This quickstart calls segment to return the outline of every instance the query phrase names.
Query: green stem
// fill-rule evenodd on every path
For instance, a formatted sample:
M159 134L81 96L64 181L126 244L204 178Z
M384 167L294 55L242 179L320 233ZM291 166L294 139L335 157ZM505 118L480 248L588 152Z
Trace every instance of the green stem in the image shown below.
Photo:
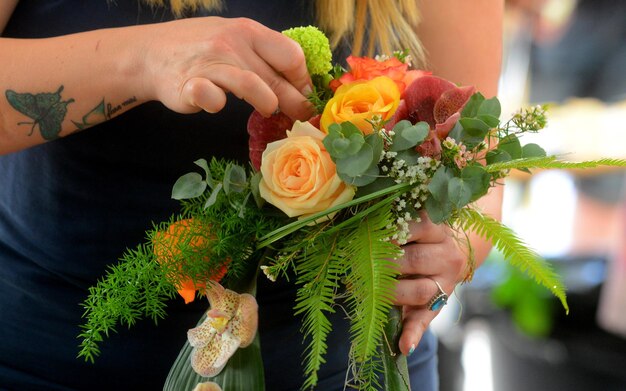
M402 307L394 306L390 308L387 324L384 326L385 340L385 345L382 350L384 373L385 391L410 391L410 386L406 356L402 355L399 349L398 341L402 330Z

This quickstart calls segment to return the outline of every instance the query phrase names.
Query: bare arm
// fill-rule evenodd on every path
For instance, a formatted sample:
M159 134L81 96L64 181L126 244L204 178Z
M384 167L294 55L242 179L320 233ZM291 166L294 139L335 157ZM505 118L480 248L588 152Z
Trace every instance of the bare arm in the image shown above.
M473 85L486 97L496 96L501 68L504 0L418 0L422 16L422 21L418 29L418 34L427 52L427 61L434 74L463 85ZM500 220L503 188L499 186L491 189L489 194L476 203L485 213ZM473 237L472 241L477 261L482 262L490 250L492 245L477 237Z
M302 91L306 91L309 81L301 49L295 42L255 22L245 19L226 19L213 17L182 20L166 23L100 30L46 39L0 39L0 121L0 154L15 151L84 129L109 119L143 102L157 99L176 112L191 113L204 109L209 112L221 111L226 101L226 92L230 92L247 101L263 114L269 115L279 107L288 115L301 119L310 116Z
M417 31L427 53L428 68L436 75L462 85L473 85L486 96L496 95L500 69L501 56L503 0L418 0L423 19ZM433 280L440 284L446 293L450 294L458 283L463 280L468 270L468 260L467 251L446 225L434 225L424 213L422 222L411 226L410 243L404 246L405 255L399 260L401 273L408 277L397 282L396 289L396 304L403 305L403 331L399 343L401 351L409 355L418 344L427 328L438 312L428 309L428 302L438 293L438 287ZM502 187L495 187L477 205L484 212L499 220L502 198ZM490 243L475 235L469 235L477 263L481 264L491 248Z

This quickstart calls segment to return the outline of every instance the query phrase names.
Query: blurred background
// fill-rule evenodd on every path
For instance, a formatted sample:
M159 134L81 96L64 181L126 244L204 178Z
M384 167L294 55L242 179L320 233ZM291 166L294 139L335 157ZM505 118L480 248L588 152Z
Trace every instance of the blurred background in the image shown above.
M568 288L569 316L550 293L511 268L500 254L493 252L470 284L461 286L432 326L440 340L440 375L442 391L601 390L626 390L626 174L625 170L600 168L582 171L542 171L531 176L521 173L513 175L506 183L503 222L515 230L522 239L555 266ZM523 106L550 103L548 127L535 137L525 136L521 143L538 142L551 154L559 154L572 161L605 157L626 158L626 0L507 0L505 24L505 54L499 97L503 107L503 116L509 116Z

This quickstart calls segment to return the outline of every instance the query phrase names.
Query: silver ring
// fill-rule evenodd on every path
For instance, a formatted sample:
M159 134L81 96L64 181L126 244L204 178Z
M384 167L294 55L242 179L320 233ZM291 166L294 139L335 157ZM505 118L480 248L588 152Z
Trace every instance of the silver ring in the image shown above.
M446 305L449 297L442 288L440 284L432 278L428 277L427 278L433 281L437 285L438 291L428 302L428 309L432 311L438 311Z

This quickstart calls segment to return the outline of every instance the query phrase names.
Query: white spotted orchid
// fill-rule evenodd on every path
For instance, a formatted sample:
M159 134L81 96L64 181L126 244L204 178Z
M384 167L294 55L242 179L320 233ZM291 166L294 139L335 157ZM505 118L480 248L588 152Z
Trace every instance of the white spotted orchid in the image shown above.
M239 347L246 347L251 344L256 333L258 322L258 306L254 297L249 294L239 294L223 287L219 283L212 281L208 285L205 292L211 307L207 314L206 320L200 325L188 331L188 340L193 349L191 356L191 366L200 376L211 377L218 375L224 367L229 359Z

